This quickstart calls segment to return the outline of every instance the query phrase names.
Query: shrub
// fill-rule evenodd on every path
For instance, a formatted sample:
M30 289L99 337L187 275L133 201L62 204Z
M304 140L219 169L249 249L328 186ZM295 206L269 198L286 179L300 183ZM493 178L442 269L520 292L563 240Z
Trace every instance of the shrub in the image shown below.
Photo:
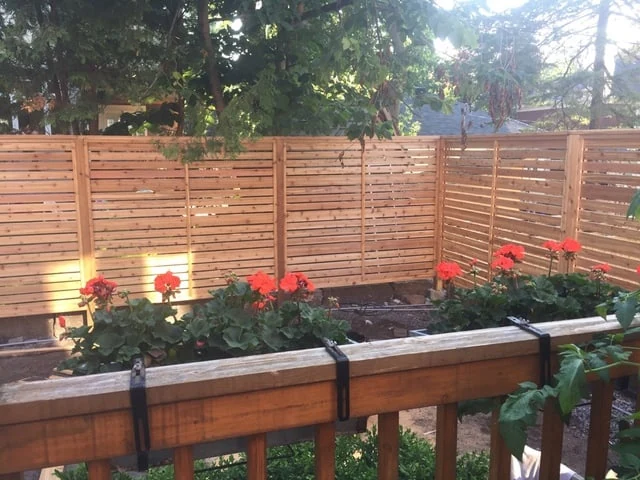
M377 433L373 430L364 435L344 435L336 438L336 480L377 480ZM314 446L311 441L289 446L275 447L268 449L268 478L272 480L311 480L315 479L314 462ZM405 480L432 480L435 476L435 452L432 445L409 430L400 428L399 460L399 478ZM195 475L200 480L246 480L246 466L241 462L247 458L242 454L235 457L223 457L217 460L213 468L201 461L196 462L196 470L205 469ZM457 478L463 480L480 480L488 478L489 468L489 456L484 453L468 453L459 457L457 465ZM150 469L147 475L147 480L173 480L173 466ZM56 473L61 480L87 480L86 468L82 466L75 470ZM131 477L121 472L114 475L115 480L131 480Z

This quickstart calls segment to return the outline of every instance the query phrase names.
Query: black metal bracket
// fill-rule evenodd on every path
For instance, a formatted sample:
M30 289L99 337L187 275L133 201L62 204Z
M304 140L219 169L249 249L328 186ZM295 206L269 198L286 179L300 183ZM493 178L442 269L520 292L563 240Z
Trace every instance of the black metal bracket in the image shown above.
M327 352L332 356L336 363L336 376L337 398L337 416L340 421L347 421L350 417L350 376L349 359L338 346L335 341L325 338L322 341Z
M540 386L549 385L552 377L551 370L551 337L549 333L544 332L537 328L525 319L511 316L507 317L507 319L510 323L518 327L522 330L536 336L539 340L540 375Z
M148 413L146 397L146 370L142 357L135 358L131 372L130 383L130 398L137 456L137 465L139 471L146 471L149 467L150 434Z

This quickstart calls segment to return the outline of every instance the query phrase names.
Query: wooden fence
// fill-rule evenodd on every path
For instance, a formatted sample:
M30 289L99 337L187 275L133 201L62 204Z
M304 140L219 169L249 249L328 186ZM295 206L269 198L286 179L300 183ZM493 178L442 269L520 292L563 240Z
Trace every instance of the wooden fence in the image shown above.
M135 295L153 295L153 277L170 269L183 280L178 301L208 297L208 290L224 284L224 275L232 271L242 276L261 270L280 276L286 271L304 271L321 287L429 278L433 273L436 183L436 139L424 137L403 138L389 142L370 142L362 153L359 144L340 138L267 138L246 144L246 150L233 158L214 158L187 166L165 158L154 141L144 137L0 137L0 202L5 214L0 217L0 317L78 311L78 288L97 273L104 275Z
M146 371L151 450L172 449L176 479L193 479L193 445L234 437L247 437L248 480L266 480L266 432L309 425L315 425L316 479L335 479L336 371L334 361L323 348L310 350L153 368ZM480 397L500 397L515 390L519 382L539 380L539 340L514 326L343 346L350 361L350 409L353 418L378 414L379 449L378 476L379 480L398 480L398 411L437 405L436 460L436 480L455 479L457 432L457 402ZM0 478L14 480L21 471L88 461L89 480L110 480L110 459L136 453L129 396L129 371L57 380L0 385ZM601 479L606 472L613 385L593 378L589 439L586 452L586 474ZM553 352L559 345L587 341L595 334L616 332L617 322L598 317L541 324L540 328L551 335ZM564 423L551 403L545 410L542 431L542 462L540 478L558 480ZM510 455L499 434L496 409L491 428L491 480L509 479ZM612 378L637 373L631 368L612 371ZM640 361L640 349L635 350L633 360ZM640 347L640 339L635 339L628 346Z
M636 266L640 263L640 223L624 218L632 194L640 185L640 133L634 130L611 131L469 137L465 149L457 137L408 137L368 142L364 153L359 144L337 137L276 137L252 142L234 159L213 159L187 166L165 158L154 142L144 137L0 137L0 202L4 215L0 216L0 317L77 311L78 287L98 272L136 295L152 295L152 277L169 269L183 278L179 301L207 297L207 291L223 284L225 274L231 271L243 276L260 269L277 276L288 270L305 272L321 287L432 278L435 262L452 259L465 265L473 258L480 259L481 278L487 278L493 252L505 243L514 242L526 246L525 272L545 272L548 264L541 244L548 239L577 238L584 247L574 268L585 273L595 262L612 264L611 280L631 289L637 284Z
M466 148L462 148L458 138L445 138L443 185L442 245L438 251L438 258L457 261L465 266L473 257L478 259L482 278L486 280L493 253L506 242L525 245L527 251L523 269L530 273L546 273L549 263L541 244L546 240L559 241L567 237L576 238L584 246L575 265L560 265L563 272L566 268L587 273L594 264L606 262L613 266L609 279L627 288L637 288L639 277L635 269L640 263L640 223L625 218L632 195L640 185L640 132L630 130L469 137ZM467 275L465 284L472 282Z

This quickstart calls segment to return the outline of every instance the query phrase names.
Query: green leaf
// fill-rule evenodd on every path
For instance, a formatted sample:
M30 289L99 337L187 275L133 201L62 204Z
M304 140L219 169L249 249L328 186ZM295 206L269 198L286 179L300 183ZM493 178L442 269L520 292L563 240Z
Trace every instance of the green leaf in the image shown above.
M96 338L95 342L98 346L100 353L104 355L109 355L115 350L124 344L124 340L123 337L114 332L110 331L107 331L102 333Z
M627 213L627 218L632 218L636 220L640 220L640 188L634 194L631 200Z
M621 326L625 329L629 327L633 320L636 314L638 305L638 301L635 295L628 295L623 300L616 302L615 307L615 311L616 317Z
M571 412L581 399L585 397L587 393L587 383L583 360L580 356L572 356L574 352L570 355L566 355L566 351L561 354L565 357L562 360L559 372L555 376L557 383L558 399L562 414L566 415Z
M549 386L546 386L541 389L537 389L535 384L531 382L525 382L520 385L520 389L513 394L509 395L507 399L500 409L500 414L499 425L501 434L507 446L513 455L521 461L527 437L527 427L535 425L537 419L538 411L544 404L547 399L555 396L555 390Z

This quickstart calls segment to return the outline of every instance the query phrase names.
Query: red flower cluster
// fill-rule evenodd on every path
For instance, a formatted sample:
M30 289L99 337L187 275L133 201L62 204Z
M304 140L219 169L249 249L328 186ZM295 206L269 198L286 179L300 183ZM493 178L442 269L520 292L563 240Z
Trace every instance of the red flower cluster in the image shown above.
M247 277L247 280L252 290L259 292L262 295L267 296L276 289L276 282L273 278L261 271L259 271L254 274Z
M636 270L637 273L640 273L640 265L639 265Z
M116 292L117 284L112 281L106 280L102 274L89 280L83 288L80 288L80 294L84 297L82 303L81 301L80 306L84 306L94 299L103 306L111 302L113 296Z
M65 317L60 315L60 316L57 317L58 323L61 328L66 328L66 319Z
M520 245L510 244L506 244L497 250L494 254L495 257L505 257L511 259L515 263L523 260L525 255L525 248Z
M499 255L491 264L491 270L498 270L502 272L506 272L510 270L515 266L515 262L511 257Z
M293 273L286 273L284 277L280 280L280 289L285 292L293 294L299 290L309 293L313 292L315 288L314 284L311 282L305 274L298 272Z
M592 272L600 272L604 274L609 272L611 270L611 266L606 263L602 263L604 264L598 264L593 266L591 269Z
M556 253L562 250L562 244L561 242L557 242L550 240L546 240L542 245L542 247L548 249L551 253Z
M455 262L445 262L443 261L437 265L436 269L437 277L444 281L449 281L454 279L459 276L463 273L459 265Z
M582 246L577 240L571 238L567 238L561 242L561 249L565 252L565 257L569 257L574 256L577 252L581 250Z
M175 293L179 287L181 282L180 278L174 275L171 271L165 272L167 273L156 276L154 283L155 290L160 293L164 295L170 295Z

